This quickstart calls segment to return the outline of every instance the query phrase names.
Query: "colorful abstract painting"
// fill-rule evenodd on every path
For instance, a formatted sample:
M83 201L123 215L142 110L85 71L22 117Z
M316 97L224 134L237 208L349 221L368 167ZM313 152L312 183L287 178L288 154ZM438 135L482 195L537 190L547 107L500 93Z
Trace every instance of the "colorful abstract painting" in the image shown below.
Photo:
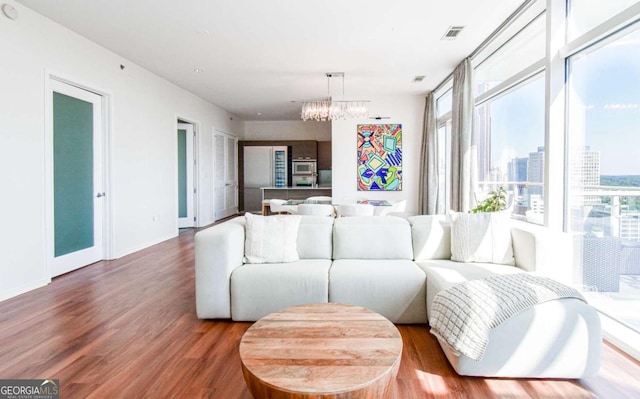
M358 191L402 191L402 124L373 124L371 125L358 125L357 131L358 137L357 143L358 169Z

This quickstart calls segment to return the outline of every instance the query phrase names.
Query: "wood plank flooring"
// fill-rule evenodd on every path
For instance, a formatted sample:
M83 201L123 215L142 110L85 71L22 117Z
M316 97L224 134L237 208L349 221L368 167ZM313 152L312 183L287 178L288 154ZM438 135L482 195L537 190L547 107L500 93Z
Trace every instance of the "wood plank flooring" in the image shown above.
M178 237L114 261L100 262L57 278L48 286L0 303L0 378L55 378L61 381L61 398L230 398L251 399L243 379L238 351L240 339L251 324L226 321L198 320L195 313L194 286L193 231L185 231ZM603 366L598 377L581 380L523 380L468 378L457 376L448 363L436 341L424 325L399 325L404 345L401 367L393 388L393 398L640 398L640 364L605 344Z

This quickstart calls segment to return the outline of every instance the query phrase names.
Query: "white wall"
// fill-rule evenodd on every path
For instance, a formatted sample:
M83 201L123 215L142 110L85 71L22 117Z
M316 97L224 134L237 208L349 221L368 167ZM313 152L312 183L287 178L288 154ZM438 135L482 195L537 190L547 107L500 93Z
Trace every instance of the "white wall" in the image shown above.
M418 212L418 180L420 149L423 124L423 117L425 100L423 96L387 96L383 97L368 97L371 101L368 114L376 116L387 116L391 119L376 120L368 119L358 120L332 121L332 196L338 201L343 198L385 199L391 201L407 200L407 211ZM402 124L403 174L402 191L391 191L387 192L373 191L357 191L357 124Z
M0 66L0 183L3 193L0 197L0 218L3 227L0 231L0 301L44 284L50 280L46 269L45 230L45 83L50 73L107 94L110 109L111 186L107 194L112 206L112 256L118 257L177 235L177 160L176 119L180 117L197 123L200 129L199 224L204 225L214 221L212 176L213 128L237 135L243 134L244 123L213 104L209 103L90 41L12 1L6 1L19 11L19 18L13 22L0 14L0 47L3 51ZM153 215L159 215L159 221L152 222ZM120 64L127 66L123 71Z
M245 121L244 140L306 140L327 141L331 141L331 122L301 121Z

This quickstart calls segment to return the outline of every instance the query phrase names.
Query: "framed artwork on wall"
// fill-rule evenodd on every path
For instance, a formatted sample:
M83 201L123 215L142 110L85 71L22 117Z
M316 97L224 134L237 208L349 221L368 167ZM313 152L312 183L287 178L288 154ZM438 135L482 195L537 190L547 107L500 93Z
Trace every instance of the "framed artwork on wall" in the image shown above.
M370 124L370 125L357 125L357 179L358 191L402 191L402 124Z

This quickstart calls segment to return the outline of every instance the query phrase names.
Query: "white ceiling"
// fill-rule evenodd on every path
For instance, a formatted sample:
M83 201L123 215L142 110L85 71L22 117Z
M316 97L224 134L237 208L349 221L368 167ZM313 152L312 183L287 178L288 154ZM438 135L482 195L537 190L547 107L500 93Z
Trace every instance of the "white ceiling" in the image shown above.
M18 0L24 5L245 120L300 120L301 101L325 98L327 94L326 72L345 72L345 99L359 100L381 95L421 95L434 88L524 1L520 0L199 0L178 1L157 0ZM440 40L449 27L460 25L466 27L455 41ZM342 81L332 79L331 95L342 98ZM423 83L411 83L415 75L426 75Z

